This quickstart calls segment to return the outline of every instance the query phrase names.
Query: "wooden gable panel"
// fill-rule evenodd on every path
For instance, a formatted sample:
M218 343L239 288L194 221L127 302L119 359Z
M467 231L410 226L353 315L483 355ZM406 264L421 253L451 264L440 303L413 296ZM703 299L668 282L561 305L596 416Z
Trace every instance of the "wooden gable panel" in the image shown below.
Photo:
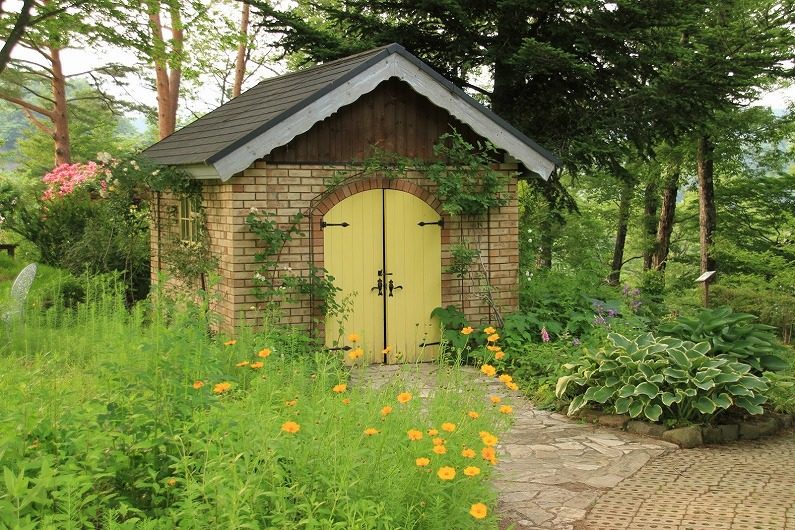
M393 78L379 84L375 89L321 122L316 123L310 130L296 137L287 144L273 150L264 160L274 163L282 162L341 163L361 161L372 153L371 145L388 152L394 152L407 157L429 160L434 159L433 147L440 135L456 129L471 143L483 139L473 132L471 128L454 118L445 110L432 104L428 99L417 93L405 82Z

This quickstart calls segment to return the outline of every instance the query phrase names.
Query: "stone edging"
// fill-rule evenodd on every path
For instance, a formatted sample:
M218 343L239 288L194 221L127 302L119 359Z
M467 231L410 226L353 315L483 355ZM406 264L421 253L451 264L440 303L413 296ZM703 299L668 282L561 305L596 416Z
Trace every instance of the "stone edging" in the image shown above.
M795 414L780 414L768 412L764 416L748 421L730 424L710 425L694 425L672 429L665 426L632 419L626 415L616 415L588 409L583 409L574 417L593 423L659 439L676 444L683 448L690 448L700 446L704 444L717 444L741 440L751 440L770 435L791 427L795 424Z

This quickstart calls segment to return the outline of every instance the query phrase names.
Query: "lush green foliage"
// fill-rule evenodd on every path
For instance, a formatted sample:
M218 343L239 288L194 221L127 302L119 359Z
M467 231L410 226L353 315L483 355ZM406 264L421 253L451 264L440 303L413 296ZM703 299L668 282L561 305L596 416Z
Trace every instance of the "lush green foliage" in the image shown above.
M263 335L242 328L234 338L207 333L212 321L207 299L191 297L171 302L162 294L127 311L119 286L91 282L85 286L87 302L70 311L59 307L29 312L24 322L0 328L0 392L7 396L0 404L0 526L16 528L61 527L146 528L296 528L497 528L493 515L478 521L469 514L471 505L482 502L493 508L495 497L486 484L491 465L481 457L481 431L500 432L509 417L495 412L492 404L453 369L440 370L440 390L427 399L409 381L377 389L333 387L346 383L347 375L337 355L317 352L293 331L273 327ZM443 481L437 473L444 465L456 469L455 478ZM444 438L445 454L434 453L432 437ZM423 439L410 441L406 432L417 428ZM478 452L471 460L460 453L466 446ZM463 472L466 466L477 467L481 473L470 477ZM405 367L405 381L414 380L411 366ZM417 466L416 458L429 458L428 465ZM404 391L412 394L409 400L397 398Z
M559 379L556 389L558 397L566 395L572 398L568 411L570 415L590 403L598 403L619 414L628 414L634 418L641 417L653 421L711 421L720 412L734 405L752 414L762 414L769 383L765 379L752 374L750 366L730 359L709 357L710 345L705 342L695 343L670 337L657 338L650 334L644 334L632 340L618 334L609 334L610 345L595 352L587 350L581 359L563 366L569 373Z
M693 342L706 342L710 345L709 356L720 356L750 365L757 375L767 370L777 371L788 368L788 363L775 354L781 351L781 347L772 332L776 328L758 323L754 315L734 312L728 307L714 309L701 309L694 317L680 316L676 320L664 323L658 328L661 333Z

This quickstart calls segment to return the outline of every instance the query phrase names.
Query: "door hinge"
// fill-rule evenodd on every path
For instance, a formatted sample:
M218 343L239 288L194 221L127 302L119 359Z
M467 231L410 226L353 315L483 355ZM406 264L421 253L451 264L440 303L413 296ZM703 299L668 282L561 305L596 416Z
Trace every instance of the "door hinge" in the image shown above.
M335 226L346 227L350 226L350 224L346 222L338 223L328 223L324 221L321 221L320 225L321 229L325 228L326 227Z
M419 224L417 225L422 227L430 225L437 225L441 227L444 227L444 219L439 219L438 221L432 222L421 221L416 224Z

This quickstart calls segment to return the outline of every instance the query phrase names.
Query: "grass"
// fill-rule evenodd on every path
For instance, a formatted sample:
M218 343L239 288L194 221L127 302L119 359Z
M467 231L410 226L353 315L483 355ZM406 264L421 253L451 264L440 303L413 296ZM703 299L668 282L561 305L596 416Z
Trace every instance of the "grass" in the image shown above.
M426 399L409 383L376 389L348 387L349 371L335 355L307 347L308 342L294 331L274 328L264 334L241 328L233 337L208 333L212 317L203 304L173 303L161 295L127 310L119 290L112 283L96 281L84 286L87 302L69 310L57 305L27 313L25 321L0 327L0 466L3 472L0 490L0 527L21 528L416 528L496 528L495 495L487 483L494 460L482 455L493 442L484 432L500 434L510 421L454 368L440 371L439 390ZM422 432L421 440L409 440L409 430ZM405 392L412 396L402 404L397 397ZM412 382L411 367L406 367L405 380Z

